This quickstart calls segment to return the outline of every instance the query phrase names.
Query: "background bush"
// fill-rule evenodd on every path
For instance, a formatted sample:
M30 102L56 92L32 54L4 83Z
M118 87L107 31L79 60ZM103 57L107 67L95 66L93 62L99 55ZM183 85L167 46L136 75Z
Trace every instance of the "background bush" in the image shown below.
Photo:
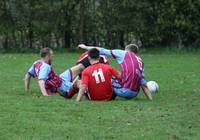
M0 48L8 49L13 48L30 48L35 49L43 47L62 48L69 48L80 43L85 43L91 45L98 45L113 48L119 48L131 42L137 43L146 47L169 46L174 46L180 48L189 46L196 47L200 47L200 4L199 0L180 0L176 1L172 0L142 0L138 1L134 0L0 0Z

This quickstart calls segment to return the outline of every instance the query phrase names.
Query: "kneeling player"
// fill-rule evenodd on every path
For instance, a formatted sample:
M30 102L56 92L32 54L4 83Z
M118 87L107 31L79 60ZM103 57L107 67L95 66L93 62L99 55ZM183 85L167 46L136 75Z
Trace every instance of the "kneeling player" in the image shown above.
M91 66L90 66L83 71L82 74L81 83L79 91L77 98L77 101L80 101L81 97L88 91L88 98L91 100L111 100L113 95L112 84L111 80L113 76L117 78L120 78L120 73L112 67L108 65L100 63L99 62L99 52L98 50L94 48L95 49L90 49L88 52L88 58L90 62Z

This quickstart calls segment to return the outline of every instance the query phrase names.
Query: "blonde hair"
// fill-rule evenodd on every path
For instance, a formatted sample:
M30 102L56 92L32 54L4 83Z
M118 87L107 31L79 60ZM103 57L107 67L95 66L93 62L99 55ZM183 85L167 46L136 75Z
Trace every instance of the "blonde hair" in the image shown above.
M130 44L126 46L125 49L126 50L128 50L137 54L139 50L139 48L137 44Z

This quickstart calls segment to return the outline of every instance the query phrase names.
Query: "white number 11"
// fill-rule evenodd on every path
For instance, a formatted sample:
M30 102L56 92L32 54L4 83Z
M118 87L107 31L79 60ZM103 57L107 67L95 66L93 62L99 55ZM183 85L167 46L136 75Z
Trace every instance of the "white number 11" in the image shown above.
M95 77L96 83L99 84L101 82L105 82L105 79L101 68L99 69L97 70L99 71L95 70L93 71L92 76Z

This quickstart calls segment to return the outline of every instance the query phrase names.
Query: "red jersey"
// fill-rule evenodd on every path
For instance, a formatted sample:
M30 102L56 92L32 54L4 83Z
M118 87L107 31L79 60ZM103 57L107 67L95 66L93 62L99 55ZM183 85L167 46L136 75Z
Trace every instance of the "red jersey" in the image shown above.
M107 56L105 55L100 55L100 63L109 64L109 60ZM81 56L80 56L78 61L76 62L79 62L85 58L88 57L88 52L83 53Z
M119 77L119 75L118 71L109 65L104 64L100 63L92 65L91 66L85 69L82 73L82 83L83 85L87 85L88 87L89 94L89 98L92 100L110 100L112 97L113 92L112 87L112 82L111 80L112 76Z
M88 56L88 52L83 53L81 56L80 56L78 61L80 61L86 57Z

